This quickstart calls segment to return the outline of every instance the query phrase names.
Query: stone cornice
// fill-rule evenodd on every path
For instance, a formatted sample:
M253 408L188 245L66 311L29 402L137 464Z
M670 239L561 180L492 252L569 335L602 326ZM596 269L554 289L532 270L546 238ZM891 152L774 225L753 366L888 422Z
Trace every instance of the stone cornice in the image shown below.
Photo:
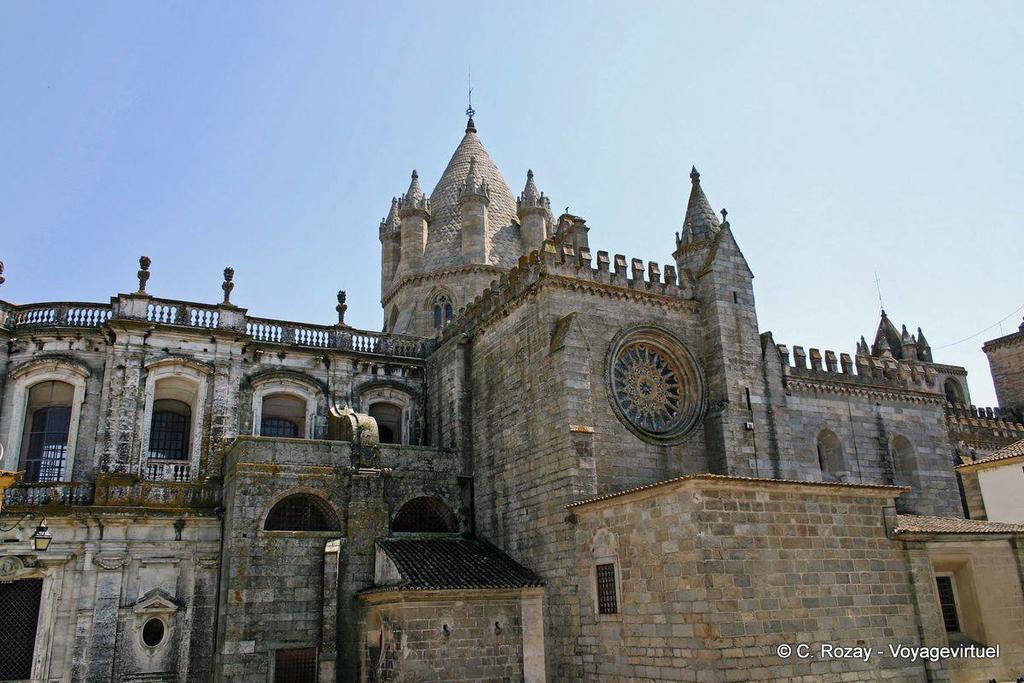
M985 342L982 349L986 353L992 350L1016 345L1024 342L1024 331L1016 332Z
M818 380L788 377L785 381L785 387L801 391L828 393L839 395L858 396L893 401L899 401L944 406L946 402L944 396L924 392L886 387L878 387L841 383L835 383Z
M386 307L398 292L401 289L407 285L416 284L442 279L454 275L462 274L485 273L500 276L508 272L507 268L482 264L470 264L448 268L440 269L420 274L405 277L390 287L381 300L382 305Z

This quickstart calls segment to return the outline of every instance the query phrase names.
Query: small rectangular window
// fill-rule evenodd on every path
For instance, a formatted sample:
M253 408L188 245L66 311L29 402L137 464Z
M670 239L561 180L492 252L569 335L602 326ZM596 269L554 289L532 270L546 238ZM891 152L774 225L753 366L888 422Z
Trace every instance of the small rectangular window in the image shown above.
M275 654L274 683L317 683L317 648L308 648L278 649Z
M615 567L613 563L597 565L596 570L597 584L598 610L600 614L616 614L618 610L616 590Z
M733 296L734 304L738 304L738 293L735 291L733 291Z
M947 633L960 633L960 628L956 600L952 577L947 575L936 576L937 587L944 626Z

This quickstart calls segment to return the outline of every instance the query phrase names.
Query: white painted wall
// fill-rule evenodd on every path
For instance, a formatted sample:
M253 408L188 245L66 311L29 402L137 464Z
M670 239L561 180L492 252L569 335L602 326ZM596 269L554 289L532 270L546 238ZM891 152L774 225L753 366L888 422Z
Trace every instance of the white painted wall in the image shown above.
M985 468L977 472L988 520L1001 522L1024 523L1024 462L1017 460L1001 466Z

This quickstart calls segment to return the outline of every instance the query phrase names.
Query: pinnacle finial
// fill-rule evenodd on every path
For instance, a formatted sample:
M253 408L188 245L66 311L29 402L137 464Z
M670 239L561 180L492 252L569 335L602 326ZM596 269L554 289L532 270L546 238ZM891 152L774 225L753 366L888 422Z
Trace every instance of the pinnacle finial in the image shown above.
M4 265L2 261L0 261L0 285L2 285L5 281L5 279L2 274L4 270Z
M231 267L226 267L223 272L224 280L222 284L222 289L224 293L224 297L223 304L230 304L230 295L234 287L233 279L235 270Z
M727 218L728 212L726 208L724 208L720 210L720 214L722 215L722 219L723 223L727 222Z
M471 71L469 71L467 76L468 94L468 106L465 113L468 119L465 133L476 132L474 120L475 111L472 105L472 92L473 92L471 80Z
M147 256L144 255L139 258L139 263L140 269L137 273L139 284L138 294L146 294L146 284L150 276L149 270L151 263L151 259Z
M337 299L338 303L336 307L336 310L338 314L338 326L342 327L346 326L344 320L345 313L347 309L346 299L347 301L347 295L345 290L339 290L337 294Z
M694 165L692 166L690 174L690 178L693 184L699 184L700 180L700 174Z

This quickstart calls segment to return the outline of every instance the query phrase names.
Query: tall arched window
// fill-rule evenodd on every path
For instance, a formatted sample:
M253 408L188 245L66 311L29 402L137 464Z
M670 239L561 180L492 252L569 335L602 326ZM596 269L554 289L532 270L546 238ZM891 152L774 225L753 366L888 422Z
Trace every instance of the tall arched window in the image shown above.
M453 306L450 298L445 294L441 294L435 299L433 309L433 323L435 330L439 330L453 318Z
M151 459L184 461L189 459L194 445L191 441L194 409L199 389L195 383L187 378L173 376L159 379L155 382L149 434L148 453Z
M44 381L32 386L29 391L22 441L22 460L21 467L24 471L22 480L26 482L47 482L60 481L64 476L64 469L67 453L74 387L64 382L54 381Z
M177 399L154 399L150 432L149 457L168 460L187 460L189 453L189 430L191 423L191 407L186 403Z
M458 522L454 514L448 506L437 497L423 496L408 501L400 509L392 521L391 528L393 532L427 532L454 533L458 531Z
M276 503L267 515L264 525L264 530L271 531L340 531L340 525L337 516L326 501L317 496L303 493L290 495Z
M960 385L955 379L947 378L943 384L943 388L946 399L949 403L960 404L965 403L965 401L962 389Z
M895 480L897 484L904 485L912 485L916 472L916 460L913 446L907 438L901 435L896 435L892 440L891 450L895 471Z
M383 402L376 402L369 406L368 414L377 421L380 443L398 444L402 443L402 418L403 412L401 407L393 403Z
M260 436L296 438L304 438L306 432L305 423L307 408L305 400L292 394L286 393L275 393L264 396L262 404L260 427Z
M823 429L817 436L816 446L819 465L824 481L835 481L839 479L840 473L846 469L843 454L842 444L838 436L828 429Z

